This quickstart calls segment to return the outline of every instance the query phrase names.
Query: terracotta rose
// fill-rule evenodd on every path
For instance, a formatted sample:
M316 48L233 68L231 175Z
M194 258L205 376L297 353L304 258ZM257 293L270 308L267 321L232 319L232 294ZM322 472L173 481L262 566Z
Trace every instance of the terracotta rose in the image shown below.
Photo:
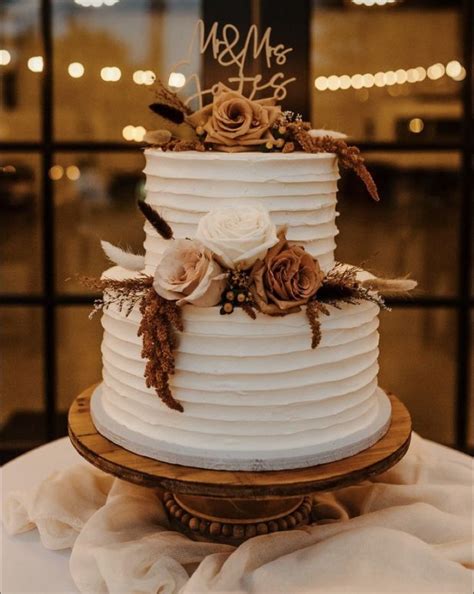
M202 307L211 307L217 305L220 301L222 292L226 285L226 274L215 260L210 251L197 241L193 240L179 239L173 241L171 246L165 250L155 272L153 287L160 296L171 301L177 301L178 305L189 303Z
M187 117L186 121L195 128L202 128L206 135L204 139L204 143L212 143L216 150L228 152L235 152L246 151L273 139L270 128L281 114L281 107L273 105L273 99L250 100L239 93L219 84L212 103L200 110Z
M254 300L263 313L269 315L284 315L288 313L295 313L313 297L321 286L324 274L321 270L317 261L300 246L289 244L283 231L279 235L279 242L269 250L265 258L256 262L251 272L252 283L251 290Z

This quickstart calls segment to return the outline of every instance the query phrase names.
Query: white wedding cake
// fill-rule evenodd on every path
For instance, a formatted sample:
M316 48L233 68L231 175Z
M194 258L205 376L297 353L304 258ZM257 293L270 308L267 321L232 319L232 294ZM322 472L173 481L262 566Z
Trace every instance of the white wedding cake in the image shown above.
M183 410L172 409L158 397L154 386L147 387L142 337L138 336L142 313L138 302L130 311L115 302L103 309L103 381L93 394L92 417L100 433L131 451L167 462L205 468L245 470L269 470L305 467L349 456L373 444L389 429L391 411L390 400L377 384L379 306L371 300L340 302L328 302L325 314L320 316L319 343L315 349L304 305L288 315L266 315L258 310L254 320L239 306L229 315L223 315L222 302L207 308L188 302L181 306L183 330L176 332L174 373L170 373L169 384L174 398ZM199 222L217 208L237 209L238 220L248 224L244 208L260 207L266 211L276 229L285 226L289 246L299 245L316 260L323 274L335 266L336 209L338 172L338 157L332 152L227 152L188 150L178 151L150 148L146 150L146 203L165 219L173 231L173 240L164 239L147 221L143 272L132 272L116 265L104 274L107 279L121 280L155 275L170 244L198 236ZM229 229L229 239L235 240L233 228Z

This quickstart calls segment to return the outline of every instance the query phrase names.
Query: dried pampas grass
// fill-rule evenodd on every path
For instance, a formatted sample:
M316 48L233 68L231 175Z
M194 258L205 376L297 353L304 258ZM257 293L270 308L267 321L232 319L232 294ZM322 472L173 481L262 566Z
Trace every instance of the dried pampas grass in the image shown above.
M128 270L135 271L139 271L143 270L145 264L145 260L144 256L131 253L120 248L106 241L102 240L101 242L101 246L106 256L111 262Z

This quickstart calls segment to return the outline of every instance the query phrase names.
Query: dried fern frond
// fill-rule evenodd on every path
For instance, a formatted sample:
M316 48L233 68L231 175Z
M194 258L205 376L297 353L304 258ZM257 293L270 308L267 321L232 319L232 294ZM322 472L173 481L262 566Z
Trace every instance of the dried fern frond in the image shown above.
M145 217L157 232L160 235L165 239L168 240L173 238L173 232L170 226L165 220L157 211L144 201L140 200L137 203L140 210Z
M90 289L103 294L102 298L95 301L93 310L90 315L91 318L97 311L106 310L113 305L117 307L120 312L124 311L127 317L133 309L140 301L149 287L151 287L153 282L153 277L143 274L134 278L119 280L114 279L89 277L85 276L79 277L81 284Z

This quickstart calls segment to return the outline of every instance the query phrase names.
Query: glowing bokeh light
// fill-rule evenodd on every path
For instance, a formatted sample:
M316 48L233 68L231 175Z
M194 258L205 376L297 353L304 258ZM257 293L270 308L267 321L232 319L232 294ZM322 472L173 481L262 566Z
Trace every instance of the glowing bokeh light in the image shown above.
M5 49L1 49L0 52L0 66L4 66L8 65L11 61L11 55L9 51Z
M436 63L438 64L434 64L427 69L427 76L432 80L437 80L441 78L445 73L445 67L440 63Z
M364 80L362 75L360 74L356 74L351 77L351 84L354 89L359 89L363 88L364 84Z
M186 78L184 74L180 72L171 72L169 76L168 85L171 87L178 88L182 88L186 83Z
M121 70L117 67L113 66L111 67L103 67L101 70L100 75L102 79L107 82L116 82L120 79L122 75Z
M42 72L44 68L44 61L42 56L34 56L30 58L29 57L27 64L29 69L33 72Z
M73 165L66 167L66 175L69 180L73 181L77 181L80 177L80 170L77 166Z
M68 65L68 72L71 77L74 78L79 78L83 76L85 71L85 70L84 66L80 63L78 62L74 62Z
M90 7L99 8L103 6L112 6L118 3L120 1L118 0L74 0L75 3L83 7Z
M410 132L415 133L413 134L418 134L422 132L424 128L424 123L422 119L420 118L414 118L410 120L408 125Z
M57 181L61 179L62 178L64 174L64 170L62 166L58 165L55 165L50 168L49 172L49 176L53 181Z

